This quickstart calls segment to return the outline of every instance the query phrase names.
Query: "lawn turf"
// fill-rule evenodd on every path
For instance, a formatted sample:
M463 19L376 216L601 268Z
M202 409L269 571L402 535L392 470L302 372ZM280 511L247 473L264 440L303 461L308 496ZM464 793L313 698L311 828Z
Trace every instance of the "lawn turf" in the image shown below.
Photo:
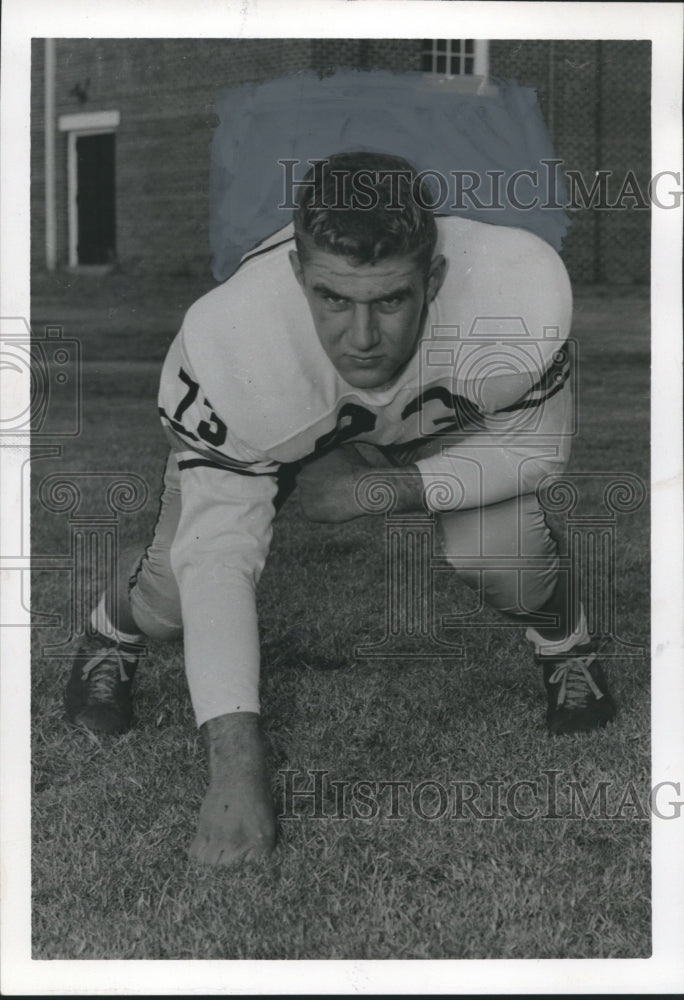
M276 801L287 812L284 771L295 771L297 789L312 788L311 771L325 772L321 813L301 797L280 824L280 844L273 859L239 870L207 869L187 859L207 771L189 704L180 644L151 645L140 671L136 728L121 738L99 737L68 727L61 707L66 661L45 655L44 646L66 638L61 628L33 630L33 958L200 959L294 959L646 957L650 952L650 828L643 808L649 788L649 670L647 657L625 659L613 643L606 666L620 709L619 722L594 735L547 738L541 683L520 628L442 629L440 635L465 647L466 657L440 660L354 659L354 646L382 638L385 611L384 530L379 516L336 527L306 524L292 499L280 515L258 594L263 650L262 702ZM84 424L79 438L64 444L62 457L34 462L33 553L64 555L69 548L68 518L46 512L35 498L42 478L51 472L136 472L149 484L150 498L143 512L120 518L121 547L140 539L145 545L153 524L165 448L156 413L157 364L193 294L188 278L162 287L116 274L87 287L80 278L37 288L33 317L59 324L83 344ZM641 289L590 289L578 293L573 334L580 342L581 435L573 446L572 471L631 472L648 481L648 300ZM617 634L648 648L649 511L645 507L617 518ZM378 814L369 818L360 782L432 782L414 808L402 797L394 819L387 794L377 793ZM34 572L32 609L68 616L68 580L60 571ZM607 782L607 816L571 817L570 781L590 796L599 782ZM435 599L438 615L472 606L472 595L447 573L441 575ZM504 798L516 781L533 782L513 801L520 817L493 809L490 792L498 780ZM545 788L551 771L556 772L558 818L550 818ZM441 812L439 789L449 790L448 810L434 819L421 818ZM469 783L478 782L483 794L468 807ZM342 808L334 781L346 783Z

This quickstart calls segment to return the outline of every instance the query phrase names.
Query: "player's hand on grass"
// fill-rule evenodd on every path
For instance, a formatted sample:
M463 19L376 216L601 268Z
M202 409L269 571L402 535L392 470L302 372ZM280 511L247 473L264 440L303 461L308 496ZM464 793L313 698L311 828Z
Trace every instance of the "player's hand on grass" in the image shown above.
M349 444L336 449L304 466L298 477L300 505L308 520L324 523L341 523L369 513L359 502L359 485L362 479L377 472L385 484L388 478L382 476L383 470L392 469L397 471L396 465L385 457L380 449L366 445L363 454L358 446ZM392 475L390 480L395 496L395 510L423 510L423 482L417 467L410 463L403 466L400 475Z
M359 480L373 468L354 446L344 446L329 452L323 456L306 464L298 475L299 499L303 514L311 521L325 523L341 523L363 515L367 513L358 502L356 493Z
M228 866L255 860L270 854L275 846L276 826L264 745L259 729L258 715L250 712L236 712L211 719L201 727L208 757L210 782L200 812L198 830L189 852L192 858L204 863Z

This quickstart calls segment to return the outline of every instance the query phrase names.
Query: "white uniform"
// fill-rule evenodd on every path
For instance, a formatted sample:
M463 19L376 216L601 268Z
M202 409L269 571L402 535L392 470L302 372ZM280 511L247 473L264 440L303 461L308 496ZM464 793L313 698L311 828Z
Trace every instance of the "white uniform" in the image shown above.
M562 346L569 333L572 307L569 280L559 256L540 239L524 231L440 217L438 251L445 254L449 265L442 288L428 310L420 348L390 389L353 389L334 368L319 342L307 304L287 258L294 245L291 225L247 256L233 277L192 306L163 366L159 412L182 462L204 459L243 474L273 474L281 463L295 462L341 438L383 445L412 442L473 421L484 402L478 398L486 379L514 371L529 377L514 399L486 400L488 412L528 408L561 389L569 368Z
M447 217L438 219L438 250L449 262L443 285L428 309L416 353L389 388L365 390L348 385L320 346L307 303L287 258L294 245L291 225L247 255L234 276L191 307L164 363L159 398L160 415L174 453L167 472L167 498L175 493L179 472L183 511L176 511L170 559L179 593L189 684L198 722L229 711L258 711L259 652L254 590L268 552L279 474L293 464L348 440L395 449L404 461L414 459L428 486L444 477L457 485L448 507L467 512L529 493L543 473L562 467L569 445L568 337L572 311L569 281L561 259L546 243L527 232ZM136 607L136 590L146 590L141 578L131 594L134 615L145 632L154 609L150 585ZM170 627L175 616L167 610L161 617ZM521 375L514 385L498 376ZM449 514L441 517L448 540Z

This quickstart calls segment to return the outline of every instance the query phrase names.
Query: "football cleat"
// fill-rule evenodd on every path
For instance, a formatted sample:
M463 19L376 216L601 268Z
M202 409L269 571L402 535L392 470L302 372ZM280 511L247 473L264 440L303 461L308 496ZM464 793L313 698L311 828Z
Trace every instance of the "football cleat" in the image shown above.
M543 677L547 698L547 726L550 734L557 735L579 732L588 732L601 727L615 718L616 710L608 685L597 657L594 643L588 643L563 654L552 656L537 655L536 659L543 669Z
M71 670L65 693L65 706L68 719L73 723L82 725L93 731L114 734L124 733L130 728L133 720L132 685L140 652L134 648L110 642L99 636L85 640L79 645L72 659Z

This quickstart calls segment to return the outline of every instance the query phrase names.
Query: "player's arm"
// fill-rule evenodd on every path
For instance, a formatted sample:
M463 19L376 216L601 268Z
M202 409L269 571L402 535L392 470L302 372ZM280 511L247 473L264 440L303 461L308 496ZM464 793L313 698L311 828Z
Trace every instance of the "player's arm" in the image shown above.
M539 371L513 373L501 375L490 375L483 378L465 381L460 389L464 397L475 404L480 413L487 415L503 410L522 399L543 375L543 371L540 366Z
M259 712L258 684L260 659L256 609L255 589L266 559L271 539L277 483L274 477L266 475L250 476L199 464L181 468L182 514L171 552L171 561L180 591L184 634L186 668L191 696L199 725L213 717L239 711Z
M361 490L367 495L373 484L390 483L396 499L393 510L404 511L424 509L424 482L417 465L409 464L397 468L376 448L365 448L362 454L354 445L350 444L335 449L305 465L298 475L299 501L304 515L311 521L325 523L341 523L368 514L368 505L363 503ZM388 478L387 469L393 470Z
M467 333L456 337L452 345L439 340L443 347L453 346L456 362L453 373L452 391L473 403L482 414L487 415L507 410L537 390L541 393L550 383L552 388L559 363L558 358L571 330L573 303L569 276L560 255L536 235L518 230L515 234L516 251L509 254L507 265L499 277L499 302L505 305L505 316L488 316L486 310Z
M180 591L188 682L199 725L215 716L240 711L258 712L259 648L254 590L268 554L277 485L278 463L254 451L235 436L205 394L184 350L182 335L177 337L166 358L160 386L159 407L162 424L177 459L181 478L182 513L171 552L171 561Z

